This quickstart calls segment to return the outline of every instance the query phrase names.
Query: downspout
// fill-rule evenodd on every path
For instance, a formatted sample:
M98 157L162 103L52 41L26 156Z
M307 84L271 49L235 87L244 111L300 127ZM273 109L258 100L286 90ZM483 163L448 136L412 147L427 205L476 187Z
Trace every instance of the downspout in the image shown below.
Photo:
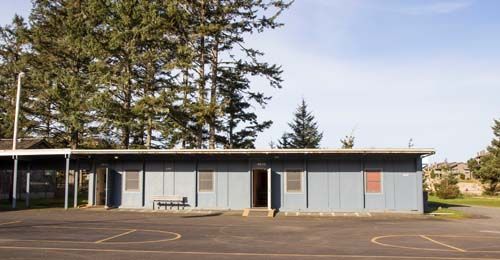
M363 189L363 208L365 211L366 207L366 182L365 178L366 178L365 174L366 160L366 154L363 154L362 159L362 167L361 174L362 172Z
M309 182L308 165L308 160L306 155L304 158L304 159L303 163L305 175L305 188L306 204L306 208L309 208Z
M199 160L197 157L196 161L195 170L195 206L197 209L198 205L198 172Z
M96 183L97 175L96 171L97 169L95 159L94 155L93 157L92 155L92 176L93 174L92 183L92 191L93 189L92 196L92 205L95 206L96 206L96 195L97 187L96 188L97 181ZM89 191L90 193L90 189L89 187Z
M145 159L143 156L142 171L142 207L145 207L145 190L146 184L145 186L146 180L146 164Z
M109 193L108 195L109 189L109 167L106 167L105 170L105 209L108 209L109 207L108 198L109 200Z

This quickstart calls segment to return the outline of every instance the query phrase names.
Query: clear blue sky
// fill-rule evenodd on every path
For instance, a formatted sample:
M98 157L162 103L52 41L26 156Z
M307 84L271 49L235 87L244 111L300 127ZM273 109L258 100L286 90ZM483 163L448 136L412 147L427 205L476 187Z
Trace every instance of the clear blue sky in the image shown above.
M275 31L249 37L248 43L266 52L268 61L284 65L284 88L280 90L268 89L262 81L254 81L255 87L264 89L274 97L267 108L258 112L263 119L271 119L276 123L259 137L258 147L267 147L270 141L279 138L302 96L306 99L317 118L325 136L321 146L334 148L340 146L339 139L355 129L356 147L406 147L411 137L416 147L434 147L438 152L429 161L438 161L446 158L450 161L466 160L490 143L492 136L491 126L494 118L500 118L500 0L402 0L398 1L344 0L296 0L294 5L283 15L282 20L286 26ZM29 0L1 0L0 23L4 24L9 22L15 12L26 17L31 5Z

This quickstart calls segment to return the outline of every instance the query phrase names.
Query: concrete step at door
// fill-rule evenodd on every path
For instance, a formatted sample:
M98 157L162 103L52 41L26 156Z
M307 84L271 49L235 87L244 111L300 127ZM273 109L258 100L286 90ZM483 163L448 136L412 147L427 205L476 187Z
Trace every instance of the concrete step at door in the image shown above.
M275 215L275 209L266 209L250 208L246 208L248 209L244 209L243 212L242 216L245 217L274 217Z

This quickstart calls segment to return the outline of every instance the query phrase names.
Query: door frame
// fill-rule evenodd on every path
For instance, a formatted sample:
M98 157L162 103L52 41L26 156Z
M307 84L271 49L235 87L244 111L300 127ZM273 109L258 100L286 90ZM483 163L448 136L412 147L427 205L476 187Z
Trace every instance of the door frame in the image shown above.
M96 174L95 187L94 191L95 197L94 205L97 206L103 206L106 208L110 207L109 206L109 200L110 196L109 191L110 190L109 179L110 175L109 174L109 167L98 167L96 170ZM104 190L101 190L98 184L100 178L103 178L104 184ZM104 192L104 202L105 203L101 204L102 199L103 199L99 193Z
M267 205L263 207L267 207L267 209L271 209L272 195L271 184L272 186L271 179L271 175L272 171L271 168L256 167L251 169L251 199L251 208L262 208L262 206L255 206L256 194L256 190L254 178L255 178L256 171L261 171L260 175L261 174L266 174L267 192Z

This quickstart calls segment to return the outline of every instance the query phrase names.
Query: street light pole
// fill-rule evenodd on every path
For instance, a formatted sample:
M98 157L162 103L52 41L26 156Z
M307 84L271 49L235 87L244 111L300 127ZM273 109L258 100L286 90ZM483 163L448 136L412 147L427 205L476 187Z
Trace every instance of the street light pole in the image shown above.
M21 79L24 75L23 71L18 74L17 85L16 101L15 108L15 115L14 128L13 137L12 150L16 150L17 140L17 138L19 114L20 99L21 93Z
M21 79L24 75L25 74L21 71L18 75L17 84L16 102L15 111L15 115L14 128L12 146L12 150L14 151L16 150L17 142L18 122L20 101L21 89ZM13 155L14 163L13 177L12 196L12 208L16 208L17 192L17 185L18 163L18 157L17 155Z

